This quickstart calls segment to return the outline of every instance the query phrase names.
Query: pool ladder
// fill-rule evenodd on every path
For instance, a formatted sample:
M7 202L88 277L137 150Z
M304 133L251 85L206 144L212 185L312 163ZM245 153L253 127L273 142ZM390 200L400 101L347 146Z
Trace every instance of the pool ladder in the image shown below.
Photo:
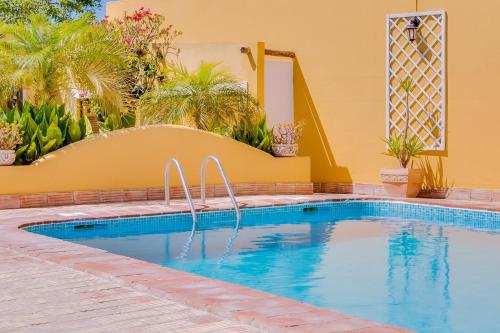
M189 190L187 184L182 167L179 161L175 158L171 158L167 163L165 168L164 177L165 189L164 187L165 195L165 202L168 207L170 204L170 197L169 176L171 165L175 165L178 171L181 181L183 189L191 211L193 222L194 224L197 223L197 217L195 207Z
M241 213L233 192L220 161L216 156L208 156L202 161L201 172L201 203L206 204L206 169L210 161L212 161L216 164L224 182L228 194L235 210L237 219L238 226L241 219ZM166 164L164 176L165 176L165 202L168 207L170 203L169 173L172 165L175 165L179 174L186 199L189 205L193 221L193 223L197 223L197 216L196 211L184 174L181 164L177 159L171 158Z

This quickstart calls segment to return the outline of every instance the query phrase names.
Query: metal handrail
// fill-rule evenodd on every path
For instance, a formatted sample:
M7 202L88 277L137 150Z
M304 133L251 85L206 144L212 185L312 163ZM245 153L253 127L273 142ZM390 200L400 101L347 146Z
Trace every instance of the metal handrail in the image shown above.
M186 258L191 248L196 232L196 224L197 224L194 220L193 222L192 229L188 238L181 252L178 256L177 259L181 259L182 260Z
M236 212L238 224L241 218L241 213L239 207L225 173L223 168L218 158L214 156L209 156L202 162L201 173L201 203L205 205L206 199L206 168L210 160L214 161L218 168L223 180L227 191Z
M218 265L222 264L225 259L230 255L232 248L234 240L236 239L239 234L240 228L240 220L238 219L237 223L233 231L233 233L230 237L227 244L226 245L224 254L223 254L219 260Z
M196 212L192 198L187 185L183 170L179 161L175 158L171 158L167 163L165 169L164 176L165 174L165 202L167 206L170 205L170 199L169 178L169 174L172 164L175 164L177 168L185 194L187 200L190 208L193 220L193 224L197 222L197 217Z

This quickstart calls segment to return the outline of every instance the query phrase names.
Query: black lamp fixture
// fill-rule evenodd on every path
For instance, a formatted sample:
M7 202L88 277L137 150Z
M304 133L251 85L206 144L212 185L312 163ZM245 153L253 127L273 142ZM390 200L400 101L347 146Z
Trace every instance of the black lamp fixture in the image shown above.
M408 37L410 42L414 42L415 41L419 26L420 26L420 20L416 16L412 18L412 19L407 26L406 29L408 33Z

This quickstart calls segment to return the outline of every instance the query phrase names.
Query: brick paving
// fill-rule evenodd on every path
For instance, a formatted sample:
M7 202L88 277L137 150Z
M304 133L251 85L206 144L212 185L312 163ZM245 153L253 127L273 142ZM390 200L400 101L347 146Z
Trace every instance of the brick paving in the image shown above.
M0 247L0 332L38 332L42 333L67 332L174 332L182 333L200 332L235 332L246 333L259 332L258 329L213 315L164 298L157 297L125 287L113 281L27 255Z
M408 332L403 329L392 327L353 317L334 311L318 309L312 306L240 286L173 270L153 264L64 241L30 233L18 228L25 225L81 219L101 218L187 212L188 208L184 201L174 201L170 208L160 201L105 204L7 210L0 210L0 332L246 332L315 332L371 333ZM345 200L395 200L376 196L325 194L309 195L274 195L237 197L241 207L273 206L309 202ZM404 199L408 202L500 211L500 203L426 199ZM231 204L227 198L213 198L205 205L196 205L199 210L231 209Z

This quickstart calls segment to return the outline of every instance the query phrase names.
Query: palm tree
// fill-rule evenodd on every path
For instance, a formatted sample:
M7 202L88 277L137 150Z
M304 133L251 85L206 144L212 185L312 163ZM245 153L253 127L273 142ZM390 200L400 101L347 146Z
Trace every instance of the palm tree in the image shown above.
M68 103L77 91L83 91L92 95L109 111L123 110L127 103L130 87L127 80L128 76L127 65L129 54L117 36L96 25L91 24L91 17L87 15L77 20L55 23L43 16L31 16L28 23L0 24L0 83L9 82L10 88L24 89L36 104L52 101L63 103Z
M241 86L233 76L225 71L217 69L219 64L202 62L196 71L190 72L185 67L181 65L170 68L167 74L168 80L159 87L147 93L141 97L140 106L142 116L145 124L162 123L183 124L210 131L230 129L242 119L256 113L258 109L257 101L249 94L246 88Z

